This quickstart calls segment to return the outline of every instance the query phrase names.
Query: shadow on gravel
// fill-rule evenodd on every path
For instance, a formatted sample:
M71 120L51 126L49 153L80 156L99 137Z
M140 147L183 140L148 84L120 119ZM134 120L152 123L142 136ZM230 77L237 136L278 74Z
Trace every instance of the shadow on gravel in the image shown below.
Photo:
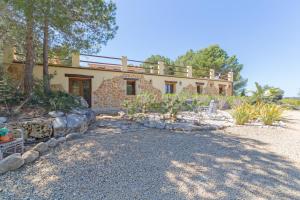
M172 200L181 199L185 200L216 199L300 199L300 169L284 158L262 149L267 144L251 139L246 139L216 131L199 132L191 134L148 129L137 131L137 126L122 129L99 126L95 126L86 136L57 149L34 164L29 165L18 171L9 173L0 178L2 188L7 186L15 199L29 197L33 199L105 199L109 200L116 199L168 199ZM28 194L26 187L31 187L33 192Z
M272 153L258 149L267 144L251 139L247 139L216 132L205 132L195 135L199 138L194 140L190 149L181 149L181 145L177 145L177 151L185 153L174 154L169 158L170 162L170 166L166 171L166 177L172 186L187 199L218 199L222 198L227 199L245 198L282 199L300 199L300 171L293 164L282 157Z

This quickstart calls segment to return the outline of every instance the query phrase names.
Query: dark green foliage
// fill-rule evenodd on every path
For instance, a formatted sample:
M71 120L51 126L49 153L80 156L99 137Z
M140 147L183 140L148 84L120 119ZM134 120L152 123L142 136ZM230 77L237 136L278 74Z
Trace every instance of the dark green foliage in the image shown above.
M24 53L23 60L26 60L25 67L24 92L29 96L33 86L33 79L32 70L36 62L43 62L44 69L43 72L45 92L49 92L50 88L48 69L48 57L53 58L65 58L69 56L71 52L97 53L106 42L113 38L118 28L115 23L116 7L112 1L98 0L73 0L69 1L61 0L0 0L0 48L6 45L17 46L18 53ZM43 58L40 57L43 53Z
M245 79L241 76L241 72L244 66L240 63L235 55L229 57L228 53L217 45L213 45L206 48L195 51L191 50L187 51L184 55L180 56L174 61L164 56L158 55L152 55L144 61L153 63L157 69L157 61L163 61L166 65L174 65L166 68L166 73L170 75L185 75L183 68L187 66L193 66L193 77L209 77L209 69L215 69L216 73L219 74L226 75L227 73L232 71L234 74L234 83L233 85L234 89L234 93L237 95L243 93L245 87L247 83L247 79ZM145 63L141 66L146 67L146 68L153 67L153 65ZM146 69L147 73L150 69Z
M300 99L294 98L285 98L279 101L279 103L283 105L285 108L295 110L300 110Z
M182 96L170 94L166 94L165 96L164 94L162 105L162 111L166 113L170 114L170 116L172 120L176 120L178 112L182 111L187 109L186 99L182 98L180 97Z
M154 112L160 109L160 106L156 96L151 93L145 92L142 93L137 95L135 99L134 100L126 101L123 104L123 105L127 112L127 114L131 115L138 112L146 113L147 112Z
M189 50L185 55L179 56L175 62L176 65L187 66L193 66L193 76L198 77L209 77L209 69L215 69L216 73L226 74L231 71L234 73L234 90L235 94L240 94L247 83L247 79L242 78L240 73L243 68L243 65L239 63L238 58L234 55L229 57L228 53L217 45L213 45L206 48L197 51Z
M282 99L284 94L284 91L279 88L268 86L269 85L262 86L256 82L255 84L256 88L256 90L254 91L252 91L252 95L251 97L253 105L255 103L262 103L260 102L269 103L275 103Z
M59 0L30 0L31 4L23 0L0 0L0 42L6 41L9 44L18 46L21 52L27 52L24 45L26 36L25 30L26 28L25 17L29 11L32 11L34 23L34 39L36 50L36 55L41 55L42 51L44 20L47 17L49 21L49 56L68 56L72 51L95 52L99 52L102 46L114 37L118 28L116 24L116 4L110 1L98 0L73 0L69 1Z
M39 106L43 107L47 110L55 110L68 111L72 109L72 108L76 108L81 107L80 98L72 95L68 93L60 91L52 91L47 95L44 93L43 88L43 81L39 80L37 80L34 87L33 91L33 95L32 95L30 100L29 105L34 106Z
M150 73L150 68L157 70L157 66L159 61L160 61L164 62L165 66L165 74L172 75L174 75L176 70L174 66L170 66L170 65L174 65L174 62L169 58L164 56L158 55L153 55L151 56L144 61L148 63L144 63L140 66L144 68L145 68L146 72ZM154 64L149 64L152 63Z
M10 78L8 74L3 72L3 70L0 66L0 103L6 104L9 105L14 105L18 104L23 97L23 95L22 95L18 84L15 83L17 82Z

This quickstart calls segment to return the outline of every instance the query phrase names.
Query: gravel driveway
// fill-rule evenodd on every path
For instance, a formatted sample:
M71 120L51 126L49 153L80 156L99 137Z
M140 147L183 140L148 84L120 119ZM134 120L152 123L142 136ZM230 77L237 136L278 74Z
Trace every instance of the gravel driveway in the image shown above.
M263 129L233 128L223 131L187 133L178 133L145 128L125 121L105 120L101 119L97 121L83 137L66 144L61 145L43 156L33 164L24 166L20 170L0 176L0 199L109 199L114 199L118 200L129 199L157 200L162 199L253 199L300 199L300 164L294 148L300 148L300 134L297 129L281 130L268 129L265 135ZM295 117L295 124L300 123L300 113L299 118ZM286 144L285 139L290 139Z

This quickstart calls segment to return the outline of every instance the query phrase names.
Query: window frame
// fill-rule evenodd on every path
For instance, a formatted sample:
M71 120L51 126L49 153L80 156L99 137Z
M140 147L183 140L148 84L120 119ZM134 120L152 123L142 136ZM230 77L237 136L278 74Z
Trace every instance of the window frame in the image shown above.
M126 95L131 96L135 96L136 94L136 80L126 80ZM131 85L132 89L132 93L130 95L129 93L128 86Z
M165 81L165 94L176 94L176 86L177 82L171 81ZM166 88L171 87L168 89Z
M90 108L92 105L92 79L83 75L84 76L74 77L69 77L68 83L69 89L69 93L75 95L83 97L86 100ZM77 83L76 82L78 83L79 94L75 94L74 88L73 87L73 83ZM83 81L87 81L88 85L87 85L88 87L86 91L88 95L88 97L85 96L85 90Z
M218 95L222 96L226 96L226 85L222 84L219 84L219 85L218 89L219 87Z
M206 84L202 83L196 83L196 86L197 94L203 94L204 92L204 85Z

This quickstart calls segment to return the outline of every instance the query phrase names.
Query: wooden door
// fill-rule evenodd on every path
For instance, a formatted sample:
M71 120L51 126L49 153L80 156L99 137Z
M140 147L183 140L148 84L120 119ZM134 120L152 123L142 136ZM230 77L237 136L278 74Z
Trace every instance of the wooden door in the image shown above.
M83 97L87 102L89 105L90 107L91 105L91 79L87 78L69 78L69 93L71 93L71 94Z

